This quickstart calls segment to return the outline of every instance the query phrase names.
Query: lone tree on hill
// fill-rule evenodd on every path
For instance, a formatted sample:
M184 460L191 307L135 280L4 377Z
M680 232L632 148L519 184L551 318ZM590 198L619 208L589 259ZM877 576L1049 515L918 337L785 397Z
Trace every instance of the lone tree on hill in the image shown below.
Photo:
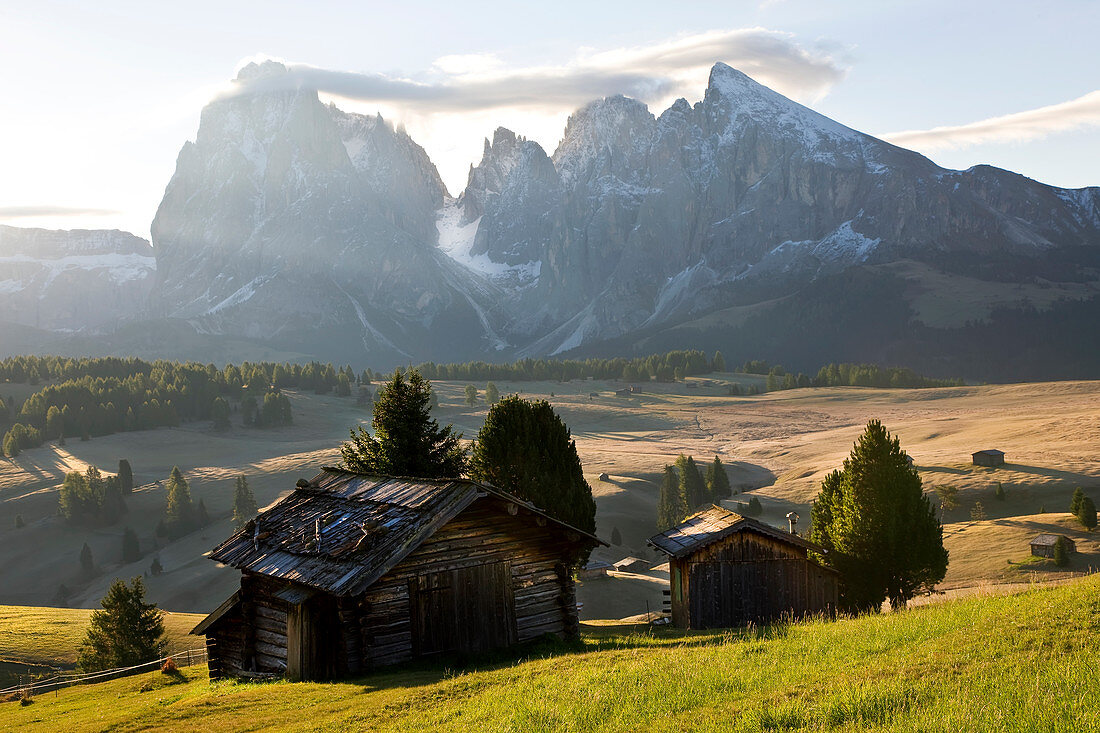
M258 513L258 508L252 491L245 476L239 475L236 480L233 510L233 521L235 526L238 530Z
M811 512L811 540L827 549L822 561L840 572L842 606L847 610L857 612L876 611L887 598L894 608L904 607L917 592L929 590L945 576L949 556L942 543L942 526L936 518L930 502L923 494L920 476L908 463L897 438L890 435L878 420L871 420L841 469L826 476Z
M663 531L680 523L689 514L686 502L680 488L680 481L675 467L671 465L666 465L660 486L657 507L657 524L658 530Z
M80 563L81 575L85 578L93 577L95 568L92 550L88 544L84 543L79 557Z
M137 535L132 528L126 527L123 534L121 555L123 563L129 563L137 561L141 557L139 540Z
M470 465L470 477L487 482L535 505L557 519L587 532L595 532L595 505L590 486L584 478L581 463L569 430L547 401L529 401L512 394L491 407L474 444Z
M1079 486L1075 488L1070 505L1069 510L1072 515L1077 516L1080 508L1081 502L1084 500L1085 496L1083 488Z
M162 613L155 604L145 603L145 587L140 577L134 577L129 586L119 578L114 581L101 602L102 608L92 613L90 626L79 653L79 665L82 670L88 672L121 667L128 667L158 659L164 652L166 645Z
M121 490L124 496L132 494L134 486L133 481L133 475L131 465L127 459L120 459L118 465L118 470L117 474Z
M373 436L361 426L350 431L351 439L340 447L345 468L358 472L424 478L454 478L463 474L467 466L467 454L452 426L440 427L430 414L431 385L415 370L409 370L407 377L398 369L387 384L379 388L372 418Z
M725 468L717 454L713 462L708 464L705 478L705 482L710 501L716 504L722 499L729 498L732 494L729 478Z

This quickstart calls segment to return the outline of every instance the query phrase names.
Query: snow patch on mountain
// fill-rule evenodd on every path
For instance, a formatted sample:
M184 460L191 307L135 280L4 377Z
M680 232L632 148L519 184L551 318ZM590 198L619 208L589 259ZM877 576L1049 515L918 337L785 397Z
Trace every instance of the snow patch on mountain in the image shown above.
M455 262L472 271L490 279L496 284L510 288L525 288L537 283L541 272L541 261L528 262L517 265L510 265L491 260L487 254L473 255L471 251L473 247L481 217L467 224L462 224L463 209L456 200L449 200L439 212L436 223L439 249Z

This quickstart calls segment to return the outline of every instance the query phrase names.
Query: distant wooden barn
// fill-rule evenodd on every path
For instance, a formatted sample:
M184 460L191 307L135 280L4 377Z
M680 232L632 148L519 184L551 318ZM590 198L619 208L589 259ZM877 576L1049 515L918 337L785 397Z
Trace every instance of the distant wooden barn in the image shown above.
M993 449L989 449L976 452L972 454L972 459L973 465L989 467L994 467L1003 466L1005 453L999 450Z
M1072 554L1076 552L1076 546L1073 540L1065 536L1052 534L1040 534L1033 539L1030 544L1032 555L1039 557L1053 558L1055 553L1055 547L1059 538L1063 541L1067 554Z
M669 557L672 623L678 627L698 629L742 626L750 622L765 622L783 617L797 617L813 613L834 613L838 595L838 576L834 570L821 566L808 557L808 551L822 552L821 548L798 536L716 506L690 517L680 524L649 539L649 544Z
M468 480L424 480L368 476L327 468L216 547L208 557L242 570L241 588L191 632L207 637L211 678L285 676L291 679L329 679L365 672L377 667L449 652L475 652L533 639L547 633L573 638L579 625L572 571L586 550L601 542L593 536L562 523L533 506L491 486Z

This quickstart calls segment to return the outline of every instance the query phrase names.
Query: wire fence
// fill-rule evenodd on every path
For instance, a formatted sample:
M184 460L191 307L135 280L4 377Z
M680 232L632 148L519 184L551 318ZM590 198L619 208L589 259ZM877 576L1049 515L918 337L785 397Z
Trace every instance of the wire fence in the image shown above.
M72 686L98 683L161 669L170 658L176 667L180 668L206 664L208 661L206 648L181 650L167 655L159 659L133 666L86 673L63 672L40 680L29 674L27 682L0 690L0 699L16 696L27 697L53 691Z

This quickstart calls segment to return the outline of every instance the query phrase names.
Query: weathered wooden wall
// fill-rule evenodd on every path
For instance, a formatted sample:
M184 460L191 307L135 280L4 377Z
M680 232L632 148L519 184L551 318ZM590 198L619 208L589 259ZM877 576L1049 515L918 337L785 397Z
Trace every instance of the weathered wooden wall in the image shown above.
M701 629L739 626L752 622L762 622L820 612L831 613L835 607L837 595L836 575L808 560L805 548L750 532L740 532L706 546L688 557L669 561L673 584L680 577L682 598L678 603L675 585L672 591L672 622L678 626Z
M267 673L310 680L356 673L446 651L475 652L530 640L547 633L574 638L580 631L571 568L580 546L564 538L560 529L547 527L544 519L493 497L478 501L440 529L359 597L339 599L322 595L293 605L276 596L290 584L253 573L243 574L240 608L220 619L208 633L212 663L223 677Z
M509 516L506 503L488 498L477 502L448 523L370 588L360 602L359 626L361 633L360 655L364 669L409 660L421 651L426 654L444 650L475 651L516 641L526 641L548 633L569 637L579 634L574 585L569 567L577 548L565 542L559 530L546 528L544 520L531 515ZM415 625L421 585L436 582L473 582L479 587L465 592L467 599L482 591L493 597L494 578L501 565L506 563L511 582L511 608L515 619L503 628L480 625L473 636L460 635L436 640L422 651L416 637L425 634L424 623L434 623L421 617L419 632ZM470 574L472 569L495 564L497 570ZM498 607L491 613L510 614L507 607ZM497 604L491 598L473 604Z

